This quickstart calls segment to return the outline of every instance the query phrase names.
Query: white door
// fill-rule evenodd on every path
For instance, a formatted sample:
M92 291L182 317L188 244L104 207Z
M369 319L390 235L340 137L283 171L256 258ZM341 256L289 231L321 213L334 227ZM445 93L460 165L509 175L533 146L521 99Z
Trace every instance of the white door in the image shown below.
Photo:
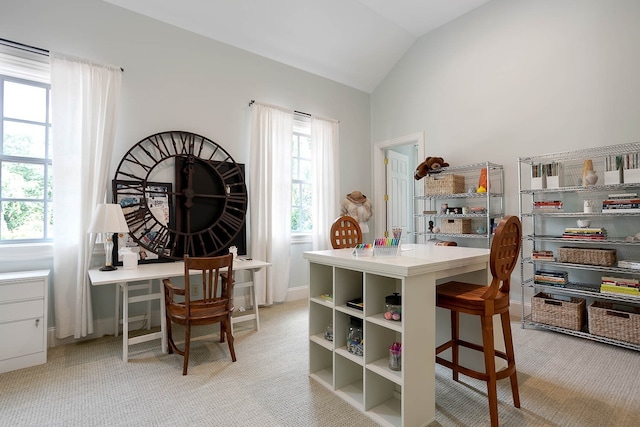
M392 230L394 227L402 228L402 243L408 243L413 241L410 237L412 230L412 211L411 207L412 199L412 190L411 183L409 179L409 156L391 150L387 150L387 193L388 197L387 204L387 231L389 231L389 237L393 237Z

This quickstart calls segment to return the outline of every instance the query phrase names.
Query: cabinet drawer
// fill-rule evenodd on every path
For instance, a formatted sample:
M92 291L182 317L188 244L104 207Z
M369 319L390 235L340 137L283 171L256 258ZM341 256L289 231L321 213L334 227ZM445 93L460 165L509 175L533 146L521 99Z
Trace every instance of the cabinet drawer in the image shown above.
M43 298L38 300L26 301L4 304L0 304L0 323L8 322L16 320L26 319L41 318L44 312L44 302ZM6 335L0 335L1 337Z
M5 283L7 284L0 283L0 303L4 302L21 300L33 298L40 298L44 297L44 280L34 280L32 281L15 282Z
M0 360L10 359L10 358L28 355L45 351L45 334L43 320L41 316L40 318L0 324L0 336L4 337L4 342L0 349Z

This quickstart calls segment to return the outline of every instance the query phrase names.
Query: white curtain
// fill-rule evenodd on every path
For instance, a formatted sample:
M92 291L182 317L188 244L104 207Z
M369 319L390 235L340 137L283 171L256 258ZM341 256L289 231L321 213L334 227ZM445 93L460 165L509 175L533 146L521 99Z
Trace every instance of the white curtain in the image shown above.
M90 286L87 274L95 241L95 236L88 236L87 231L95 206L106 201L109 168L113 149L123 70L115 67L91 63L85 60L52 53L51 58L51 86L52 106L54 223L54 310L57 339L73 335L75 339L93 333L93 321Z
M291 156L293 113L271 106L255 103L252 107L251 141L249 178L250 240L251 256L256 259L264 260L271 263L271 267L254 273L254 281L258 303L269 305L275 302L285 301L288 289L290 270L291 220Z
M339 202L339 158L338 154L339 126L338 121L312 117L311 122L312 158L313 184L313 250L331 249L330 236L330 226L340 213Z

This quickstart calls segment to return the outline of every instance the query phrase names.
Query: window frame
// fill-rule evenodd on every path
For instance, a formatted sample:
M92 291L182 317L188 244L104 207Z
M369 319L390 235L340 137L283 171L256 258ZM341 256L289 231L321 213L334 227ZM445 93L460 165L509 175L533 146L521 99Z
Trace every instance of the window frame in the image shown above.
M52 127L51 120L51 85L47 82L18 77L9 74L0 73L0 133L3 137L0 141L0 171L4 162L29 164L43 167L43 191L42 198L3 197L1 185L2 177L0 172L0 215L2 214L2 207L4 202L20 202L43 203L43 222L42 237L38 238L12 239L6 239L0 233L0 246L30 244L53 243L53 220L50 226L49 219L53 214L53 190L50 182L51 170L53 166L51 132ZM45 89L45 122L4 117L4 89L6 81ZM36 157L9 155L4 155L4 134L5 122L44 126L45 133L44 138L44 158Z
M292 144L297 144L297 150L292 147L291 160L292 169L291 184L291 206L292 212L291 217L293 220L293 208L302 208L302 204L296 205L293 204L293 197L294 187L297 186L300 192L300 197L302 194L302 186L308 186L312 191L314 184L311 178L307 180L301 179L300 168L300 161L306 161L312 164L312 159L310 153L308 157L302 157L300 149L301 139L308 138L311 144L311 131L310 116L296 112L294 115L292 134ZM292 238L304 238L312 235L313 223L313 218L311 218L311 228L308 230L294 230L291 223L291 232ZM297 164L297 174L294 170L294 164Z

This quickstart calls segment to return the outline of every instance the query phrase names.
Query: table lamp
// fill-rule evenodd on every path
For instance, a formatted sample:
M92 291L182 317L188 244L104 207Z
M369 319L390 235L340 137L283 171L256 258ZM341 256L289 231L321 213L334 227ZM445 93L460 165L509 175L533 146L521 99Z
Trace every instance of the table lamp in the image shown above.
M98 204L94 212L91 223L88 231L96 233L104 233L104 247L106 258L104 267L100 268L100 271L112 271L118 269L112 265L113 242L112 237L114 233L128 233L129 229L123 213L122 208L119 204Z

